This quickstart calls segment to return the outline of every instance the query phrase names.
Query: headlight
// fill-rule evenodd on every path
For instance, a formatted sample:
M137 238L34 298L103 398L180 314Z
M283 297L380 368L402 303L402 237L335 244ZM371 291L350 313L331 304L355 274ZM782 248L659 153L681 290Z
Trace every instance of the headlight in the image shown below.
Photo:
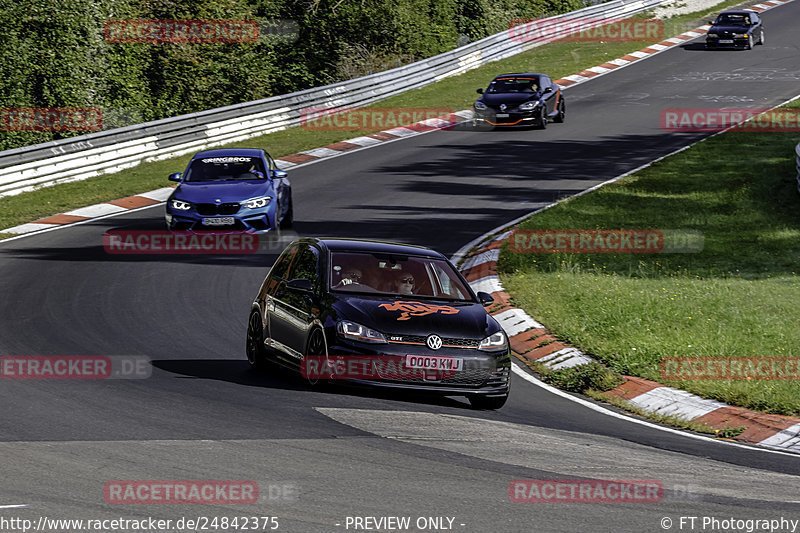
M747 38L750 36L746 33L741 34L737 33L734 33L733 36L735 38Z
M175 199L171 200L171 204L174 209L181 210L189 210L191 209L191 205L190 203Z
M526 111L535 109L539 104L539 102L537 101L531 101L533 102L528 102L524 103L519 106L519 110Z
M356 323L348 321L340 321L337 325L337 332L346 339L369 343L385 343L387 342L383 334L379 332Z
M257 198L251 199L245 202L245 207L252 209L258 208L262 208L268 205L271 201L271 197L261 197Z
M507 341L506 336L502 330L482 340L479 344L478 349L484 351L494 351L502 349L507 349Z
M475 102L474 107L477 110L483 110L487 109L487 106L481 101L479 100Z

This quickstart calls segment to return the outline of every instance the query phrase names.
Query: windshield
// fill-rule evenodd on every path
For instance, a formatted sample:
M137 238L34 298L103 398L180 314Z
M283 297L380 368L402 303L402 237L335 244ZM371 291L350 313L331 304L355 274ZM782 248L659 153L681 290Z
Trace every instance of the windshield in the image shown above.
M406 296L425 297L461 301L472 301L470 293L451 266L446 261L422 257L375 253L349 252L332 252L331 257L330 288L339 291L389 294L395 296Z
M523 78L505 78L492 81L489 86L486 92L490 94L501 93L536 93L539 89L539 82L538 78L528 77Z
M716 24L731 25L749 25L749 19L748 15L740 14L720 14L716 21Z
M221 157L212 157L197 159L192 162L186 175L185 181L197 182L238 180L250 180L265 179L265 173L262 159L258 157L236 156L225 156Z

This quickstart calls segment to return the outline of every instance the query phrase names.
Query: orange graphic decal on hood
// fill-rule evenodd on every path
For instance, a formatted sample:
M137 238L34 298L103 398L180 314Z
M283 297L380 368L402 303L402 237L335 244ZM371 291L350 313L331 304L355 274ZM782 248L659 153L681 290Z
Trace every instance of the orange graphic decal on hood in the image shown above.
M434 313L449 314L455 314L459 313L459 309L446 305L429 304L420 302L408 301L396 301L390 304L386 303L378 305L388 311L401 311L401 315L396 320L407 320L414 316L423 316Z

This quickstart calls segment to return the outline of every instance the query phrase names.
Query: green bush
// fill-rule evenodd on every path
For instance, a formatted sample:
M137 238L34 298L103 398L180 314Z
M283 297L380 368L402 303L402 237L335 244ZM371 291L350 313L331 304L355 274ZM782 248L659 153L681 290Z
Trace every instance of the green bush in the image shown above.
M560 389L575 392L583 392L589 389L600 391L611 390L624 382L623 376L595 361L587 364L563 369L548 371L541 376L543 381Z

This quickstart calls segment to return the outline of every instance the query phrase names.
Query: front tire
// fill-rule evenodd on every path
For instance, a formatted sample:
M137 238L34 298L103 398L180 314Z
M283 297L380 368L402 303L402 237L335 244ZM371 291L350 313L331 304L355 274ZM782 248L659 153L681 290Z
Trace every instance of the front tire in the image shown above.
M764 45L765 43L765 32L762 30L760 33L760 38L758 43L756 44L760 45Z
M546 106L542 105L539 108L538 129L544 130L547 126L548 119L546 110Z
M470 395L468 398L473 409L490 410L496 410L501 408L506 402L508 398L508 394L500 396L493 396L489 397L482 395Z
M554 122L559 123L564 123L565 119L565 102L562 96L559 102L558 108L558 112L555 118L554 117Z
M267 363L264 345L263 330L260 314L256 311L251 313L248 323L246 349L248 362L253 369L259 370L263 370Z
M321 329L315 327L308 339L305 357L323 357L327 356L325 346L324 335ZM329 383L328 379L323 379L318 376L316 377L311 377L306 375L305 380L313 387L323 386Z
M752 36L753 35L749 36L746 44L745 47L746 50L751 50L753 47L753 40Z
M292 227L293 223L293 205L292 200L290 197L287 212L281 220L279 226L280 229L288 229Z

